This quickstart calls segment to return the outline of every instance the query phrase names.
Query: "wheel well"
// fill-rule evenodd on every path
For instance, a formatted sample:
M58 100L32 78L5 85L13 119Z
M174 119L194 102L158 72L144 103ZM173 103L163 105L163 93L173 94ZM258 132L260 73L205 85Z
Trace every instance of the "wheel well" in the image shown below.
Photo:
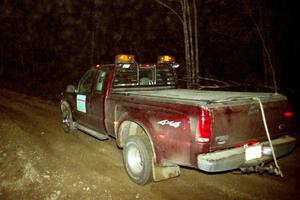
M125 142L129 136L137 135L144 136L147 138L151 144L152 148L153 151L153 144L151 138L148 134L147 132L142 126L135 122L129 121L124 121L120 126L118 132L118 136L117 140L118 144L119 147L123 147Z

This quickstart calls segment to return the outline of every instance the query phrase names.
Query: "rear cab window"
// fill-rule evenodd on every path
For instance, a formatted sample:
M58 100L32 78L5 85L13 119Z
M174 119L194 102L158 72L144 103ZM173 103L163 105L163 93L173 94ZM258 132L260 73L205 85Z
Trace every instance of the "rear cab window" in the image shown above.
M142 87L147 87L168 86L175 86L176 82L175 78L174 69L170 65L164 64L158 64L160 65L152 64L122 64L124 65L117 66L116 69L114 78L113 83L113 88L119 88Z

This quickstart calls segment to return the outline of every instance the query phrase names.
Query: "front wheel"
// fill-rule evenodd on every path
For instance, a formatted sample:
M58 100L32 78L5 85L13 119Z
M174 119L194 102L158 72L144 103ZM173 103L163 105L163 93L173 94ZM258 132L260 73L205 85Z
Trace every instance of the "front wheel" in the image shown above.
M62 120L62 125L63 129L66 133L70 133L74 128L73 127L73 123L71 111L67 106L63 105L61 110Z
M144 185L152 180L152 160L153 154L152 152L150 143L147 137L143 136L130 136L127 140L124 147L123 154L123 159L125 168L128 174L132 181L140 185Z

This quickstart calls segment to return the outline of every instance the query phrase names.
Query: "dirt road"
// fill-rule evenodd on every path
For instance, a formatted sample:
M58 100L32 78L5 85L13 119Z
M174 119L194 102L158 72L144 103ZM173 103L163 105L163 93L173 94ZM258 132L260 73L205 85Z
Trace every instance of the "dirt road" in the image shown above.
M244 175L238 175L233 173L207 174L191 169L181 168L181 173L179 177L156 183L151 183L145 186L139 186L130 181L123 167L121 150L117 148L114 138L107 141L100 141L77 130L74 134L65 134L60 125L60 116L59 103L47 102L40 99L23 95L6 90L0 88L0 199L28 199L32 200L81 199L105 199L110 200L131 199L185 199L252 199L295 199L300 196L300 176L299 172L300 148L296 148L293 154L278 160L285 176L283 179L275 176L254 174Z

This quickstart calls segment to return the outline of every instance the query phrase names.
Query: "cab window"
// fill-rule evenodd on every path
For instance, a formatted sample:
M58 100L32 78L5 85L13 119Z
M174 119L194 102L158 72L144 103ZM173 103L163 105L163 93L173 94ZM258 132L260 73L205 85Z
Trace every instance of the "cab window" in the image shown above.
M87 71L80 81L79 83L78 90L79 93L90 93L92 88L93 80L96 73L96 70L90 70L88 71Z
M96 91L100 93L102 92L102 90L104 83L107 72L105 71L100 71L98 78L96 87Z

